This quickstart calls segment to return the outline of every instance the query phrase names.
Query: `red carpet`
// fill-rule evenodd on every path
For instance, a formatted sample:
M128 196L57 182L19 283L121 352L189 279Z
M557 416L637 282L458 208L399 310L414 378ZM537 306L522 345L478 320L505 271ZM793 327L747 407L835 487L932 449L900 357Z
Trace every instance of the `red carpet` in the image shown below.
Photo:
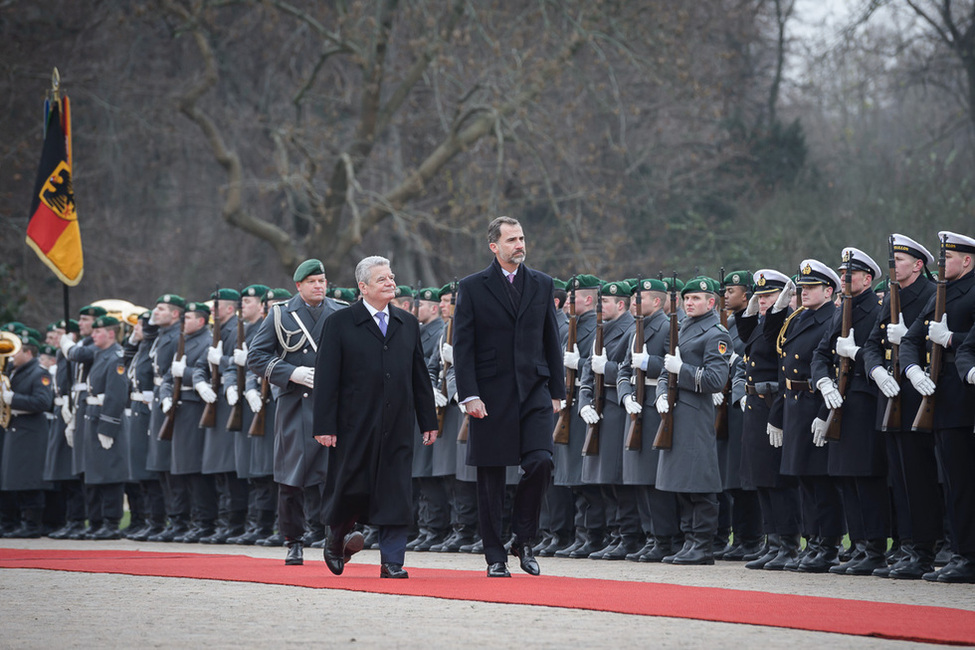
M351 564L340 577L332 576L317 557L302 567L285 567L280 559L260 559L237 555L95 550L48 550L0 549L0 568L19 568L234 581L502 603L534 605L748 624L933 643L975 645L975 612L939 607L909 605L667 584L544 576L534 578L520 573L509 580L487 580L482 572L410 568L410 580L379 580L377 565Z

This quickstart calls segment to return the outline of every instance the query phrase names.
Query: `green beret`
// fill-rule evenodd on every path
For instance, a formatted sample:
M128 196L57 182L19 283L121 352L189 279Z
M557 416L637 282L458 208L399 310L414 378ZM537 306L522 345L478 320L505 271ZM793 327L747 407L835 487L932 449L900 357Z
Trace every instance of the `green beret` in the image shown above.
M29 335L26 330L22 330L18 335L23 345L27 345L35 347L39 350L42 344L40 342L38 338Z
M39 350L41 355L42 354L54 357L57 355L57 350L52 346L44 344L40 346Z
M648 278L637 280L640 285L640 290L644 291L668 292L668 285L659 279Z
M705 276L698 276L688 281L680 292L682 297L689 293L708 292L717 294L720 290L720 285L718 281L712 278Z
M638 283L638 279L636 278L628 278L624 281L627 283L633 288L635 289Z
M553 278L553 282L555 290L567 290L567 282L557 278Z
M435 287L428 287L420 289L418 296L419 300L424 301L439 302L441 297L441 293L439 289Z
M217 291L212 292L210 298L220 300L237 302L240 298L240 293L236 290L228 288L221 288L218 293Z
M96 318L107 315L107 311L103 307L91 305L88 305L80 309L79 314L85 316L90 316Z
M600 288L601 282L597 277L592 275L580 274L571 278L568 284L568 288L575 289L587 289Z
M627 281L617 281L604 283L601 288L601 295L605 296L622 298L630 296L632 292L632 287Z
M292 298L292 293L288 289L282 288L276 288L274 289L269 289L264 296L265 300L286 300Z
M415 292L410 286L406 285L398 285L395 290L395 296L398 298L411 298L415 297Z
M242 296L249 297L257 297L262 298L271 290L268 286L261 284L253 284L244 288L242 292ZM290 299L290 292L288 296Z
M185 299L175 294L164 294L157 299L156 304L162 303L164 304L168 304L181 309L185 309L186 303Z
M663 279L663 283L666 285L668 292L671 288L671 284L674 283L674 278L668 276ZM685 286L683 281L677 278L674 287L677 291L681 291Z
M30 336L31 337L39 341L44 338L38 330L33 328L27 327L26 329Z
M752 286L753 280L752 272L744 270L729 272L724 279L724 284L727 286L742 286L749 290Z
M206 303L202 302L187 302L185 309L188 312L196 312L208 318L211 313L211 309Z
M57 329L63 329L70 334L70 332L79 333L80 331L78 321L74 319L68 319L67 324L64 319L62 319L51 324Z
M450 295L455 293L454 284L452 283L448 283L442 286L440 290L441 299L445 295Z
M294 272L293 279L296 283L305 280L308 276L315 275L324 275L325 271L323 263L319 260L315 259L310 259L301 263Z
M889 278L885 278L874 285L873 290L876 293L886 293L889 288Z
M47 325L45 332L51 332L57 330L60 326L61 328L60 322L62 321L56 321Z
M92 326L94 328L106 328L116 326L120 324L120 321L115 317L105 315L107 316L102 316L95 319Z
M26 325L18 321L13 321L3 325L2 329L12 333L16 333L20 330L26 328Z
M331 298L350 304L354 303L356 300L356 291L351 288L344 288L336 287L328 289L328 294Z
M35 329L18 322L6 324L5 329L25 341L25 343L27 338L39 340L42 338L39 332Z

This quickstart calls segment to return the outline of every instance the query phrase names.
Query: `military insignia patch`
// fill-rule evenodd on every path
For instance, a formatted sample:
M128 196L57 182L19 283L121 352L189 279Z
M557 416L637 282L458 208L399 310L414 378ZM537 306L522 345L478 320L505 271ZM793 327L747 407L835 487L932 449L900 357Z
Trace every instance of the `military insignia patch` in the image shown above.
M645 280L643 283L643 289L646 290L650 290L652 286L651 282L649 280Z
M614 284L610 286L610 293L612 294L616 294L618 291L617 286Z
M708 287L707 282L702 280L700 283L700 289L703 290L707 290Z
M812 269L810 264L806 264L806 265L802 270L803 275L809 275L812 273Z
M851 257L851 251L847 250L843 252L842 258L844 262L849 262Z
M721 355L727 354L726 353L728 348L727 347L727 343L723 341L718 343L718 350Z
M732 281L737 284L740 283L740 278L739 274L734 274L732 277Z
M395 290L395 294L396 296L400 296L402 295L402 291L398 286Z
M125 372L125 368L124 364L118 364L116 368L116 371L118 375L123 375Z
M764 275L765 274L760 274L759 278L757 282L757 286L762 287L766 285L766 279Z
M44 376L41 378L41 382L45 387L50 385L51 383L51 378L48 376Z

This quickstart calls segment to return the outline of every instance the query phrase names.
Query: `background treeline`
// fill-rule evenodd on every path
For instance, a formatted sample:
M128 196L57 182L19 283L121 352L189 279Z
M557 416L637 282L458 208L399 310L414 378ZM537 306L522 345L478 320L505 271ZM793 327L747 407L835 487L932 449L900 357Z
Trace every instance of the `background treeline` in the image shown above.
M201 299L217 281L226 286L259 282L291 288L290 271L304 257L322 257L333 283L351 287L354 262L367 253L387 255L401 281L440 284L486 264L485 224L499 213L518 217L527 225L529 264L563 278L582 271L612 279L677 270L680 274L769 266L790 272L805 255L835 262L843 245L858 245L884 263L887 233L899 229L934 248L940 227L974 234L975 4L972 0L865 1L839 29L816 30L795 0L515 0L131 0L0 0L0 317L46 323L60 315L61 287L23 242L41 139L41 106L53 66L58 65L74 114L75 190L86 255L85 279L72 294L72 308L99 298L125 298L147 306L166 290Z

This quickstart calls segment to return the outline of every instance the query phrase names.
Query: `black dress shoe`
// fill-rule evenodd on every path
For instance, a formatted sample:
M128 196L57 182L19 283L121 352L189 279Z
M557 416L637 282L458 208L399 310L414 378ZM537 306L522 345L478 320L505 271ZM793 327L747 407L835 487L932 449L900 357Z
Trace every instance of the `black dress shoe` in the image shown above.
M381 564L380 578L405 579L409 577L408 572L400 564L386 563Z
M323 551L324 560L330 572L336 575L341 575L344 570L344 561L343 557L334 552L330 547L330 545L326 545Z
M511 554L519 559L522 570L528 574L536 576L540 575L540 567L535 559L532 546L526 543L517 542L511 545Z
M510 572L509 572L505 563L500 562L489 565L487 571L487 577L492 578L506 578L511 577Z
M284 536L279 533L276 533L256 542L257 545L268 547L279 547L284 545L285 541Z
M364 547L365 541L365 537L360 531L352 531L345 536L343 550L344 548L344 562L349 562L352 556L361 551Z
M946 583L963 583L970 584L975 583L975 563L963 556L955 555L949 564L937 572L937 582Z
M294 541L287 544L288 551L286 556L285 565L303 565L303 544L299 541Z

